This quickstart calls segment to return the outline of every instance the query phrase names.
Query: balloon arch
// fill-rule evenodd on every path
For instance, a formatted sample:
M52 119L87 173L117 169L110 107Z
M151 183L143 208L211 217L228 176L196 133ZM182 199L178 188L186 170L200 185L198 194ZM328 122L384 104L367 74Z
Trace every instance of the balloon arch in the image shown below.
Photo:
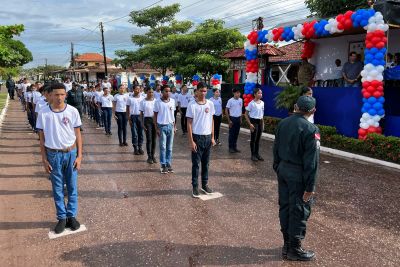
M360 120L360 128L358 132L360 139L365 139L368 133L383 133L379 123L385 114L383 107L384 100L383 83L383 73L385 66L386 43L387 44L386 32L390 27L383 21L383 15L373 9L361 9L356 11L348 11L328 20L306 22L293 27L282 27L269 30L254 30L247 36L247 40L244 45L246 60L246 79L244 95L243 96L246 107L252 99L252 92L258 81L258 64L257 45L264 43L276 43L282 41L294 41L305 40L304 46L302 52L302 58L311 58L314 52L315 44L309 40L328 36L351 29L363 27L367 32L365 43L367 48L364 51L364 67L361 73L362 81L362 91L363 99L362 116Z

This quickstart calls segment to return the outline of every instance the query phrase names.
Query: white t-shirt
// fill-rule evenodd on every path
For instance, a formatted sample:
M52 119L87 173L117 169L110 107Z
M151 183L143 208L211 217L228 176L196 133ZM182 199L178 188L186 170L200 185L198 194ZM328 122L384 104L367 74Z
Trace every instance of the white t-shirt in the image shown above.
M154 115L154 106L156 101L155 99L151 100L148 100L144 99L140 102L140 106L139 108L140 112L143 112L143 116L146 117L153 117Z
M45 98L44 96L43 98L39 99L37 103L36 104L35 108L35 112L38 113L42 110L41 109L48 105L48 103Z
M104 93L101 91L96 91L94 94L95 98L95 102L98 103L102 102L101 101L101 97L102 97Z
M249 113L249 117L255 119L262 119L264 116L264 103L261 99L260 102L261 103L256 103L253 99L248 105L246 108L246 109Z
M114 98L113 97L110 93L109 95L103 95L101 98L101 107L104 108L112 108L112 103Z
M188 93L184 94L179 94L178 96L178 100L180 107L185 108L187 108L189 103L192 99L193 97Z
M122 95L118 93L119 94L114 95L114 97L113 101L116 102L116 106L115 111L118 112L126 112L127 102L129 98L129 95L127 94L122 94Z
M25 92L24 94L25 100L27 103L31 103L32 101L32 96L33 98L32 92Z
M41 93L37 91L33 91L32 94L32 100L33 98L32 102L36 105L39 100L45 97L41 95Z
M129 106L130 114L131 115L140 115L140 109L139 111L140 106L140 102L144 99L140 95L137 97L129 97L129 99L127 101L127 106Z
M216 99L213 97L209 99L214 105L215 110L215 114L214 115L218 116L222 115L222 101L221 97L219 97Z
M335 66L333 72L334 72L333 75L333 79L339 79L343 78L342 66Z
M211 135L212 131L212 126L213 116L215 112L214 104L210 100L206 100L206 103L202 105L195 101L192 101L187 108L186 117L188 118L192 118L192 130L193 134L200 135Z
M41 109L38 115L36 126L38 129L43 130L45 138L45 147L52 149L65 149L75 144L76 138L74 128L78 128L82 125L78 110L74 107L66 104L65 109L59 112L53 112L50 106L48 105Z
M111 83L109 82L102 82L102 86L101 87L102 89L106 88L110 88L111 90Z
M64 84L66 91L67 92L71 90L72 88L72 83L70 82L68 83L64 83Z
M160 92L154 91L154 97L157 101L158 100L161 98L161 90Z
M168 102L164 102L164 101L160 99L155 102L154 108L154 112L157 112L157 123L160 124L164 125L168 124L172 124L175 122L174 113L174 112L176 108L175 104L175 100L171 98L170 97Z
M232 98L229 99L226 108L230 109L229 110L229 113L231 117L241 117L242 113L242 109L243 101L241 98L237 99L236 99L232 97Z
M29 83L22 83L21 86L22 91L25 92L27 91L27 87L31 86L31 84Z
M175 100L175 104L177 108L178 105L178 98L179 94L177 93L170 93L170 97Z

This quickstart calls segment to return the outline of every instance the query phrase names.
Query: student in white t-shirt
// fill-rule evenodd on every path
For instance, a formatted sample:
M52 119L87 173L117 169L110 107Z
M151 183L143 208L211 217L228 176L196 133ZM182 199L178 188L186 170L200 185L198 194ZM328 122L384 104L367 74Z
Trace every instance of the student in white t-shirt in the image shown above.
M214 128L213 117L215 113L214 103L205 98L207 93L207 86L201 82L197 85L196 95L197 99L195 101L191 101L187 108L187 112L186 114L188 122L188 136L191 147L192 169L192 196L196 198L200 197L198 180L200 163L201 165L201 191L206 194L212 194L212 190L208 187L208 173L211 148L215 143L214 138Z
M178 111L178 101L179 93L177 93L177 90L175 86L171 86L171 91L170 98L174 99L175 101L176 108L174 114L175 122L176 120L176 119Z
M140 103L143 99L140 93L140 88L138 85L133 88L133 94L127 101L128 111L127 109L128 120L131 127L132 140L132 144L134 149L134 155L143 155L144 153L142 148L143 140L143 127L142 122L140 118Z
M264 114L264 102L260 99L262 99L262 92L261 88L255 88L253 91L253 95L254 99L250 102L246 108L245 118L250 128L251 134L250 149L251 147L251 161L264 161L264 159L260 156L259 152L260 140L264 127L264 120L263 122Z
M102 82L101 86L104 91L105 88L110 89L111 92L112 86L107 77L102 81Z
M127 102L129 98L129 96L126 92L125 86L122 83L119 87L119 93L115 94L113 99L114 105L113 105L115 117L118 127L118 133L119 145L122 146L128 146L127 141L126 143L127 129Z
M35 106L35 110L36 118L38 117L38 113L45 107L50 103L48 102L49 96L49 90L50 86L43 86L41 89L42 93L42 97L36 102Z
M141 101L139 109L141 114L141 119L144 130L146 137L146 147L148 158L146 162L150 164L157 163L155 156L156 136L157 135L155 127L154 116L154 106L156 101L154 98L154 93L152 88L147 88L147 94L146 98Z
M186 115L187 107L189 103L193 98L191 94L188 93L187 87L185 84L183 87L182 85L181 93L182 94L178 95L178 106L179 112L181 116L181 126L183 134L184 136L187 132L187 122Z
M66 91L68 94L68 91L72 90L72 83L69 78L66 78L64 83L65 89L66 87Z
M103 92L104 92L100 99L101 108L103 116L103 121L106 135L110 136L112 135L111 130L112 117L113 97L110 93L110 89L104 87Z
M33 131L34 129L35 119L33 105L33 92L32 92L35 85L30 85L32 86L28 86L26 92L24 93L25 101L26 108L25 108L27 116L28 121Z
M95 106L95 114L96 120L98 127L95 129L100 129L105 126L104 125L103 113L101 107L101 98L103 94L103 92L99 84L96 84L95 89L94 95L92 100Z
M167 84L162 87L162 95L160 99L155 101L154 110L154 120L156 123L156 131L159 138L160 154L161 174L169 173L173 173L174 171L172 167L172 155L173 143L174 135L176 131L176 126L174 116L175 107L175 103L174 99L170 98L170 88Z
M223 113L222 108L222 100L220 96L220 90L218 89L213 89L213 97L210 98L210 101L214 104L215 112L214 117L213 115L214 125L214 136L216 144L216 145L220 146L221 144L220 139L219 141L220 128L222 120Z
M242 120L242 113L243 101L240 97L240 93L239 89L235 88L231 91L233 92L233 97L229 99L226 108L226 115L228 119L229 127L229 152L232 153L240 153L240 150L237 149L237 142L240 130L240 128Z
M161 89L161 85L157 84L156 87L155 91L154 92L154 96L155 100L159 100L160 99L162 94Z
M39 131L41 154L44 167L46 172L50 174L50 179L52 183L53 196L55 204L58 222L54 230L56 234L63 232L66 226L73 231L79 229L80 225L76 219L78 207L78 202L77 179L82 159L82 141L80 128L81 124L81 120L77 109L65 103L66 94L65 87L62 83L53 83L49 88L51 100L51 104L40 110L37 121L37 127ZM66 185L68 200L66 205L64 201L64 182Z

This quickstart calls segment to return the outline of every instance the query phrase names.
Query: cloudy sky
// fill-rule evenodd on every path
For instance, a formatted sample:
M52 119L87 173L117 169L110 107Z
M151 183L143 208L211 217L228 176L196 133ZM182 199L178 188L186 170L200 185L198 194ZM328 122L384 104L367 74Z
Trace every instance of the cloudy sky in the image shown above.
M304 4L304 0L271 0L267 1L247 0L185 0L181 1L171 0L114 0L69 0L65 1L49 0L15 0L7 2L0 11L0 25L21 23L25 25L25 31L20 38L33 54L34 60L24 67L30 67L44 64L46 57L49 64L65 65L69 62L71 42L74 42L74 50L79 53L92 52L101 52L101 39L98 25L101 20L104 24L106 48L106 55L114 59L114 51L120 49L134 50L135 47L130 40L131 35L146 31L146 29L141 29L128 22L128 15L130 11L144 8L154 4L163 6L175 3L181 3L181 11L177 16L178 20L190 20L197 24L209 18L222 19L226 22L226 27L237 27L244 35L251 30L251 21L260 16L264 18L264 24L266 28L285 22L305 18L309 13Z

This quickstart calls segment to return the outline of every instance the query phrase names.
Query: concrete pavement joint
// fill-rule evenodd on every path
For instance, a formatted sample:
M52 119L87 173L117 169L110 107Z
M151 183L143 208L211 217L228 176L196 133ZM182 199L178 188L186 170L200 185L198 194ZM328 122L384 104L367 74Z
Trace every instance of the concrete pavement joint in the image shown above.
M321 146L320 151L324 153L342 158L357 160L359 160L370 163L400 170L400 165L394 163L381 160L360 155L356 154L326 147ZM269 141L273 141L275 140L275 136L271 134L266 133L262 133L262 138ZM240 131L243 133L250 134L250 130L245 128L241 128ZM222 123L221 126L225 128L229 128L228 124L226 124Z
M65 236L69 235L74 234L85 231L87 230L86 226L82 224L79 229L78 229L74 231L70 230L69 228L65 228L65 229L62 233L58 234L57 235L54 231L50 231L48 234L49 239L54 239Z

